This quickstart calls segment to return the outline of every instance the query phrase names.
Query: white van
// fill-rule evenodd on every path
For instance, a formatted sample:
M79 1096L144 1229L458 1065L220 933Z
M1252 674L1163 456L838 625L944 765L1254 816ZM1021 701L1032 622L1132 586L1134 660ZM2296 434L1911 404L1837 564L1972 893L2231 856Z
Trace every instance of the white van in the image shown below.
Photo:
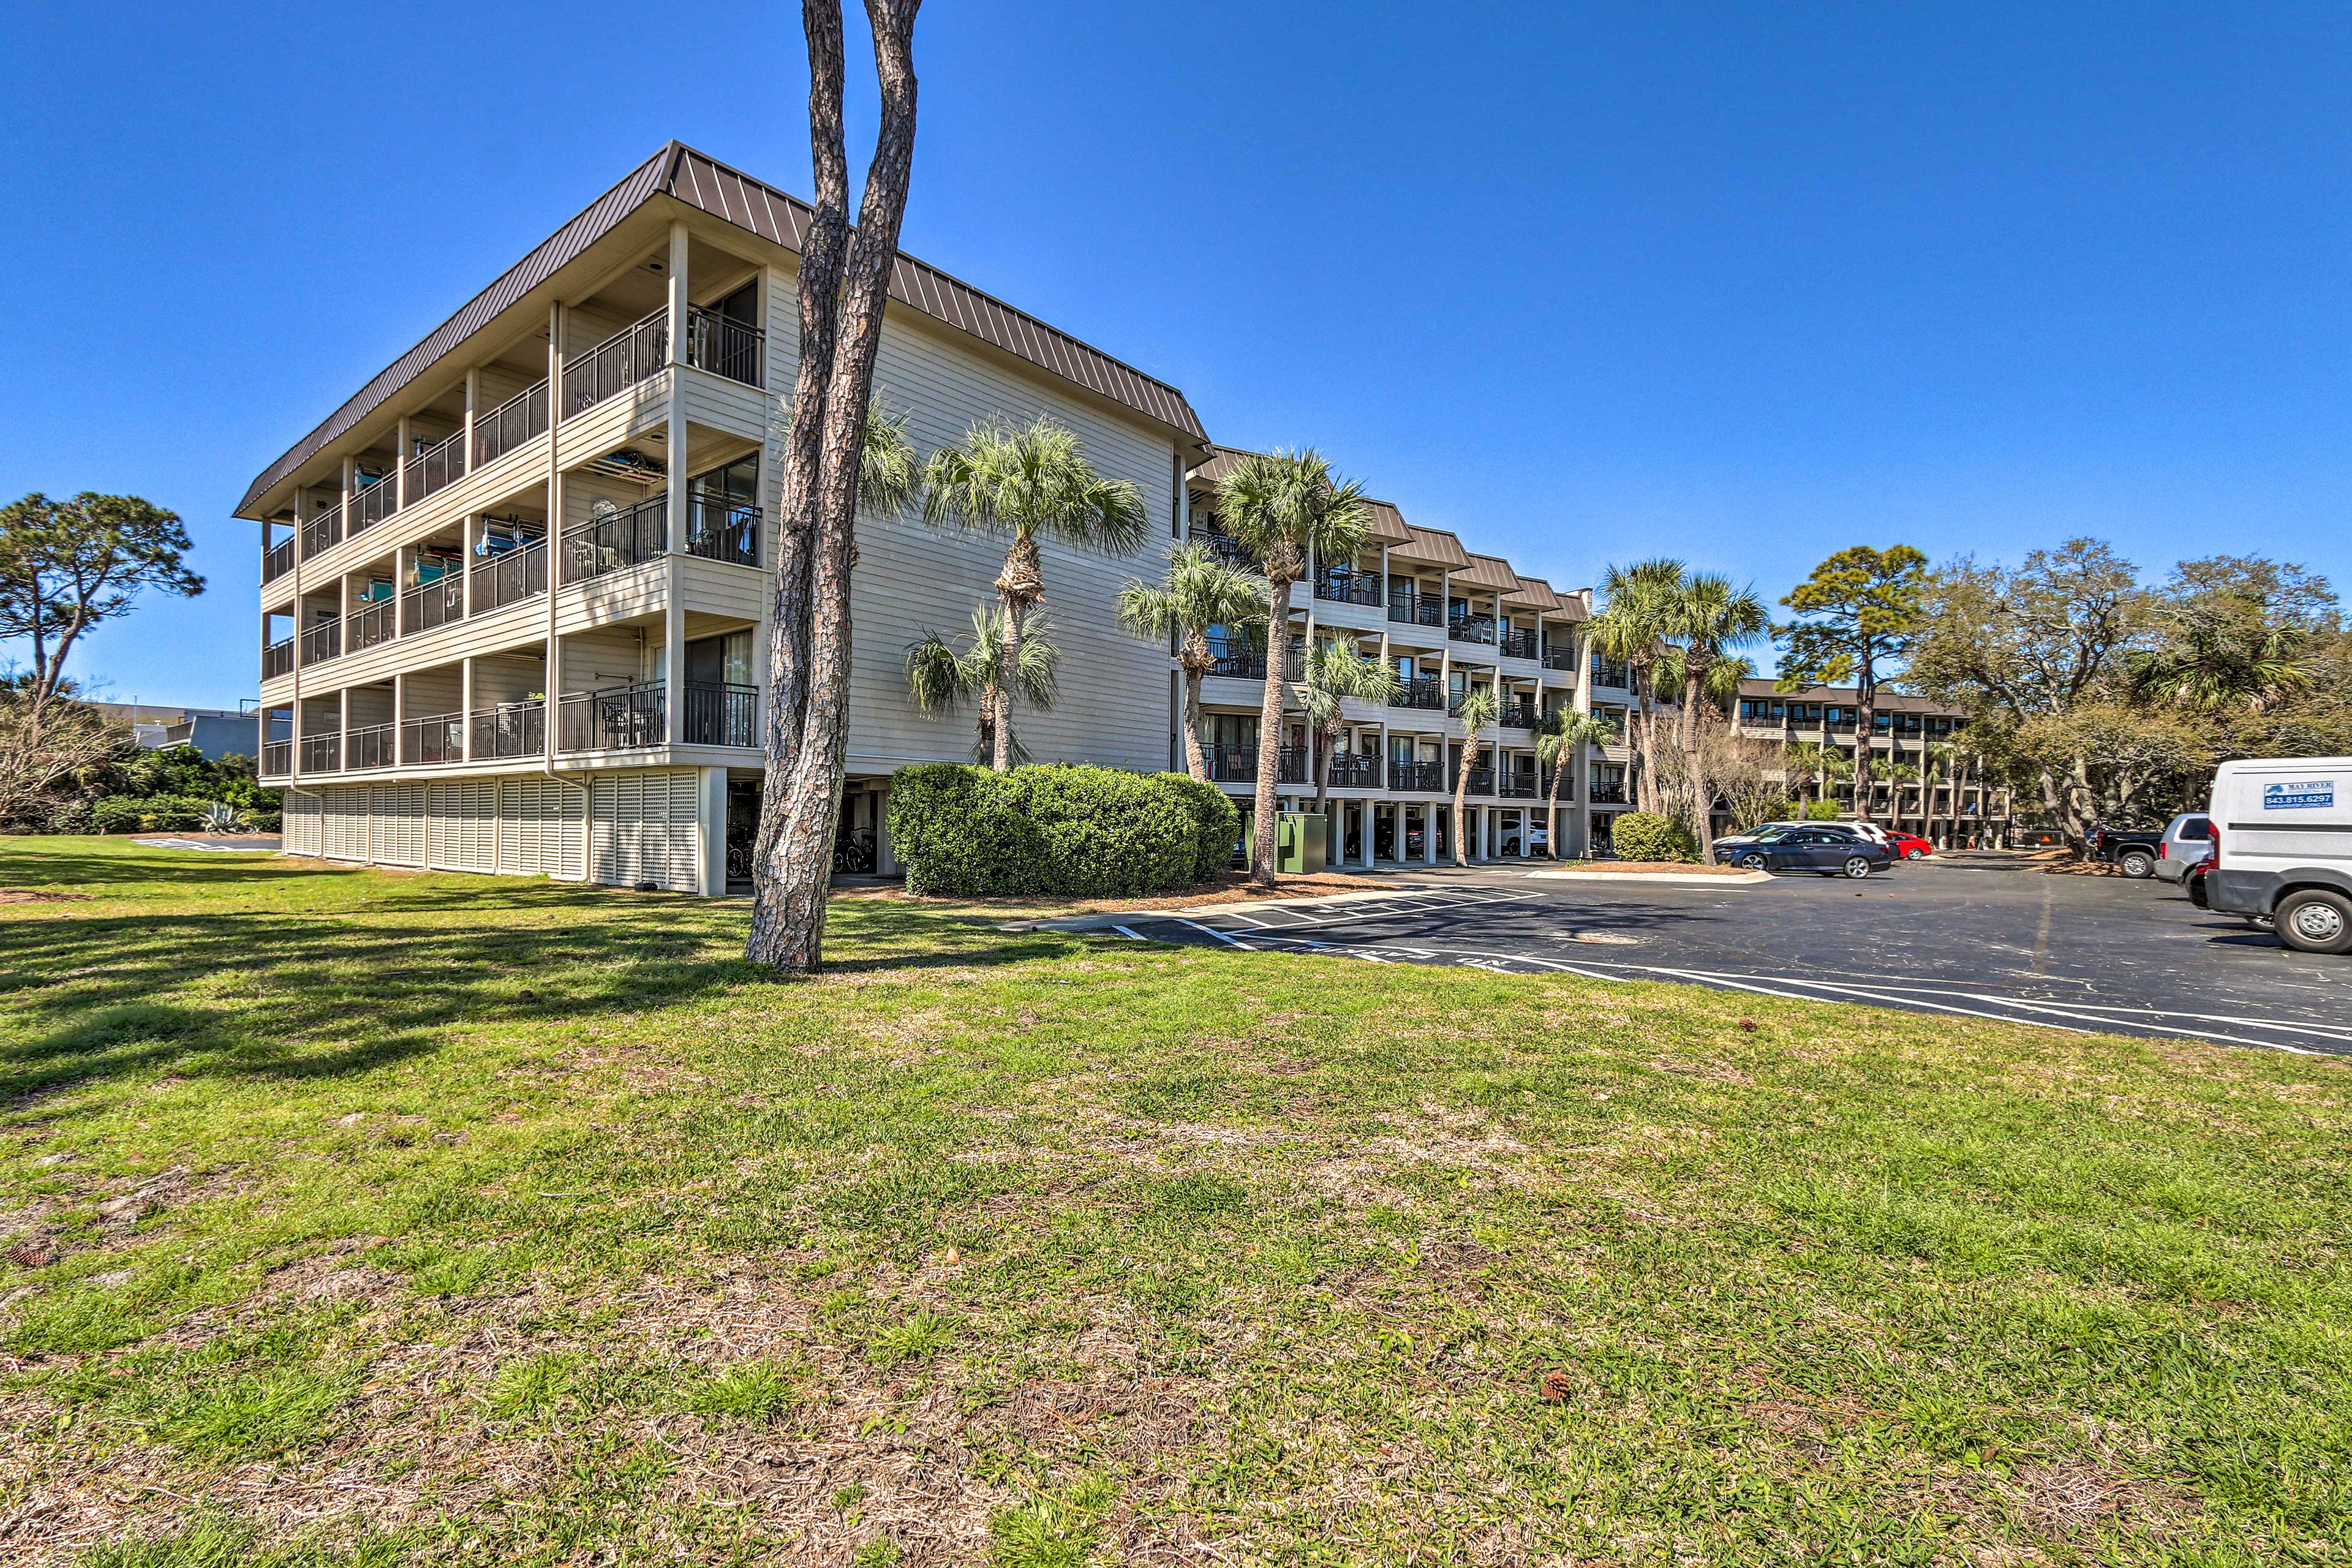
M2206 889L2209 907L2225 913L2269 919L2283 942L2302 952L2352 954L2352 758L2232 761L2220 766L2208 809L2217 837Z

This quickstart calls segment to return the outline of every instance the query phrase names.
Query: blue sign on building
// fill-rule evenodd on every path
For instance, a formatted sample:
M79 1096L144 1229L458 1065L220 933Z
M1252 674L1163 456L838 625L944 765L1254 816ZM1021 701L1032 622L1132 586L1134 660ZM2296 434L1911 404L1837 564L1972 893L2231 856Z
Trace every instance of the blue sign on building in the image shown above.
M2326 780L2267 784L2263 786L2263 805L2264 810L2330 808L2334 804L2334 780Z

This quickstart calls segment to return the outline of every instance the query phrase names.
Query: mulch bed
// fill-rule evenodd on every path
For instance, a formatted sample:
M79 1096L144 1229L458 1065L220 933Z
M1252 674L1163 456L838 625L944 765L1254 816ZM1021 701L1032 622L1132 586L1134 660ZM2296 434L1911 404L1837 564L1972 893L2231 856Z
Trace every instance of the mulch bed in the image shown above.
M1694 862L1637 862L1611 860L1576 865L1562 865L1555 868L1564 872L1598 872L1651 874L1745 876L1748 874L1730 866L1709 866Z

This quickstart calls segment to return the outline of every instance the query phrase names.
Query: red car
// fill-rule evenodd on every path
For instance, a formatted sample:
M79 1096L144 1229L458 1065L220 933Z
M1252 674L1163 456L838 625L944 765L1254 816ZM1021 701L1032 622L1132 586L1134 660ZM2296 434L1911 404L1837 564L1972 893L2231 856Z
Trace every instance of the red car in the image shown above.
M1929 857L1935 853L1934 845L1926 838L1890 829L1885 832L1885 841L1889 851L1898 858L1913 859Z

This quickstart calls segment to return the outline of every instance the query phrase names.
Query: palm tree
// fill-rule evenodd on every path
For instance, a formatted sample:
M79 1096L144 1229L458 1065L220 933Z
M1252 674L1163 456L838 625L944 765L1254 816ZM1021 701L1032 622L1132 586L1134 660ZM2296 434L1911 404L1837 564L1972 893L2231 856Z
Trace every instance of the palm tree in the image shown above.
M1110 557L1129 553L1142 542L1148 527L1142 494L1132 482L1101 477L1080 450L1074 432L1042 415L1025 428L993 423L973 426L958 445L935 451L925 469L923 514L930 527L1008 539L1003 564L996 582L1000 606L992 765L1000 772L1012 765L1011 703L1020 679L1020 647L1026 621L1045 597L1041 545L1045 539Z
M1901 818L1901 797L1905 784L1919 783L1923 775L1921 767L1910 763L1891 763L1884 767L1874 771L1874 780L1885 780L1890 790L1890 814L1899 828Z
M1394 669L1381 659L1364 657L1350 639L1332 637L1315 647L1306 662L1300 697L1318 756L1314 763L1317 783L1316 813L1327 812L1333 748L1344 725L1343 699L1355 699L1386 706L1403 688Z
M1547 795L1549 817L1548 845L1551 858L1561 859L1558 795L1561 779L1584 745L1601 746L1615 743L1617 732L1613 724L1597 715L1563 710L1547 715L1536 731L1536 750L1538 764L1551 768Z
M1254 825L1254 881L1269 888L1275 879L1276 803L1285 683L1283 651L1286 644L1291 585L1307 574L1315 562L1352 560L1361 547L1369 524L1359 483L1336 479L1326 458L1311 449L1244 455L1218 485L1216 512L1223 530L1260 563L1267 586L1268 658L1261 713Z
M1454 795L1453 843L1454 858L1457 866L1466 866L1466 833L1465 828L1467 789L1479 751L1482 731L1498 719L1500 709L1492 686L1482 686L1469 692L1455 713L1465 732Z
M1679 639L1683 710L1678 726L1691 787L1692 827L1706 864L1715 864L1710 818L1714 797L1700 737L1699 704L1710 699L1710 679L1733 650L1760 639L1769 630L1769 615L1764 604L1751 590L1735 588L1728 579L1714 574L1694 574L1679 581L1666 600L1664 617L1666 634ZM1736 695L1739 675L1732 675L1731 689Z
M1192 777L1206 782L1210 773L1201 740L1202 679L1214 664L1206 633L1215 626L1243 631L1264 623L1267 611L1267 585L1265 580L1220 558L1201 543L1184 542L1171 548L1167 573L1157 588L1132 579L1119 590L1117 604L1121 623L1136 636L1156 641L1173 640L1183 678L1183 714L1186 767Z
M927 715L953 712L965 702L978 699L974 762L987 763L996 755L1001 715L1010 709L996 702L1002 644L1001 610L984 605L973 610L971 641L961 653L952 648L937 632L929 632L908 647L903 660L908 690L919 710ZM1021 700L1034 710L1051 709L1058 693L1058 651L1053 642L1051 621L1043 615L1033 616L1020 643L1013 686ZM1008 736L1004 752L1017 763L1028 755L1016 738Z
M1635 804L1647 810L1654 806L1657 791L1654 776L1654 674L1666 627L1666 613L1672 594L1684 580L1682 563L1662 557L1622 568L1608 566L1601 584L1607 602L1590 625L1592 646L1605 659L1628 668L1636 704L1629 726L1636 767Z
M2307 692L2315 682L2307 660L2308 633L2299 626L2269 623L2257 605L2242 600L2215 606L2193 606L2174 616L2173 642L2165 648L2128 656L2130 693L2137 699L2205 712L2237 710L2257 714L2284 699Z

